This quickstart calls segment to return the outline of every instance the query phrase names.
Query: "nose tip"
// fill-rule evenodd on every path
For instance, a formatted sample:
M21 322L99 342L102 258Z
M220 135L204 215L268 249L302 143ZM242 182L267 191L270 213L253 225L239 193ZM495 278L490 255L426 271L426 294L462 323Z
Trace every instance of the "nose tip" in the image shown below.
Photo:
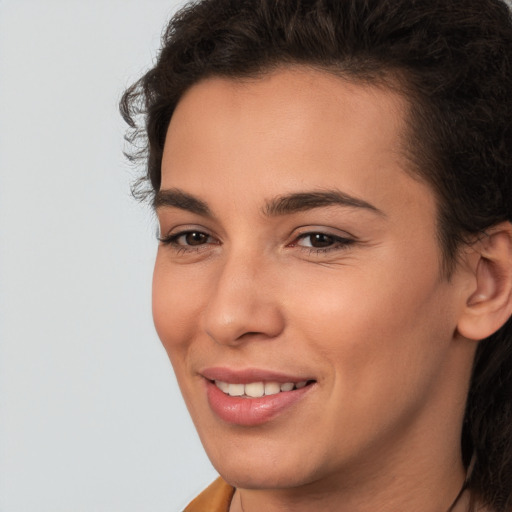
M251 310L244 311L239 307L229 313L211 312L216 317L207 323L206 332L211 339L217 343L228 345L236 345L242 343L246 340L259 338L262 339L269 339L277 337L282 329L282 321L278 312L269 306L265 309L261 308L257 311Z
M217 343L234 346L250 339L269 339L277 337L284 328L284 319L276 297L275 288L266 283L262 271L256 272L249 272L247 265L230 272L225 270L210 298L205 314L205 330L208 336Z

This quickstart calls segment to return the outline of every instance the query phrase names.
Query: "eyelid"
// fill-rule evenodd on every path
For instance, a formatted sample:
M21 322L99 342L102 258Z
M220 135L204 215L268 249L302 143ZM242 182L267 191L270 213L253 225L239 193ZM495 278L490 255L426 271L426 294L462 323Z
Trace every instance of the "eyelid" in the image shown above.
M195 251L199 250L205 246L212 245L211 241L203 244L193 245L175 243L179 238L188 234L195 233L203 234L207 236L210 241L212 239L216 241L216 245L220 243L216 235L211 233L211 231L203 226L193 225L180 225L168 230L166 235L157 234L157 238L160 243L165 246L169 246L177 248L187 251L191 250Z
M347 231L335 228L318 225L308 225L306 226L301 226L293 230L290 236L291 239L295 240L301 237L305 237L309 235L317 234L321 234L335 238L339 239L348 240L358 241L359 238Z
M181 232L175 234L167 235L164 237L158 237L159 241L166 245L166 244L179 246L182 247L198 247L202 245L206 245L210 242L207 241L203 244L196 244L198 245L183 243L185 244L177 243L179 239L193 233L198 234L205 235L208 239L212 239L212 236L200 231L194 230Z
M306 251L310 254L324 254L333 251L341 251L346 250L351 246L357 243L358 239L354 236L344 231L334 230L329 228L317 226L307 226L299 229L299 232L293 234L293 240L286 246L290 248L298 248L299 250ZM300 244L299 241L304 240L314 235L322 235L330 238L333 240L333 244L324 247L306 246Z
M164 222L160 221L160 223L157 229L157 238L161 237L164 238L170 237L180 233L197 232L204 233L216 237L216 236L211 229L201 224L189 223L185 223L175 224L168 221Z

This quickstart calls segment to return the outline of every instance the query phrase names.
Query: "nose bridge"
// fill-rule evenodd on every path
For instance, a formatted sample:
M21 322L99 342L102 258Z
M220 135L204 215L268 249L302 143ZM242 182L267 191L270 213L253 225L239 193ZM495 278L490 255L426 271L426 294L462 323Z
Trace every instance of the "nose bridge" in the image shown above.
M228 344L237 344L254 335L264 338L276 337L281 331L283 327L283 318L276 295L276 287L273 281L271 268L262 255L256 252L240 251L231 251L219 264L218 277L211 292L210 299L205 312L205 329L208 335L217 343Z

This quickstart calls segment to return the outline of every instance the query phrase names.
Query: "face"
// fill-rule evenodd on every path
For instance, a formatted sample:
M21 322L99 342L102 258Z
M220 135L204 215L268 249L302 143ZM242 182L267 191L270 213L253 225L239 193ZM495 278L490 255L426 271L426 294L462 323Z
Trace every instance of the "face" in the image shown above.
M286 69L252 80L207 79L191 88L180 101L167 131L162 168L162 185L156 201L161 237L154 273L153 306L155 326L170 358L187 406L213 466L231 483L240 487L293 487L347 476L391 453L410 452L435 431L440 415L454 406L451 346L457 318L457 275L449 282L441 276L441 254L436 237L436 203L431 189L406 171L411 167L401 152L405 102L392 92L377 87L352 84L323 72L306 69Z

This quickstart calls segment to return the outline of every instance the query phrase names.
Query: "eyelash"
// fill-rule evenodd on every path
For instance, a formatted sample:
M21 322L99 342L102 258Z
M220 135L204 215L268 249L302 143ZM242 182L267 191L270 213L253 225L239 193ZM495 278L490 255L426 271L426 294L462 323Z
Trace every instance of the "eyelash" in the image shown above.
M177 241L182 237L195 234L198 235L203 235L208 239L214 238L206 233L199 230L187 230L172 234L162 237L158 236L157 238L162 245L169 246L175 251L179 254L187 252L198 252L204 249L204 247L208 243L201 244L196 245L198 246L191 245L179 244Z
M300 234L286 247L297 247L301 250L305 251L309 254L325 254L334 251L346 250L357 241L355 239L342 237L320 231L312 231ZM179 254L194 252L198 252L204 249L208 245L208 240L214 237L204 232L197 230L187 230L162 237L157 237L161 244L170 247ZM330 239L332 244L326 247L300 246L299 242L315 235L319 235ZM198 235L205 236L207 241L196 245L179 244L177 240L188 235ZM218 243L213 244L218 246Z
M320 231L312 231L300 234L296 238L289 246L296 246L303 250L306 250L310 254L324 254L333 251L339 251L347 249L356 242L355 239L343 237ZM319 235L328 238L332 241L332 245L325 247L316 247L312 246L310 247L300 246L298 242L314 236Z

